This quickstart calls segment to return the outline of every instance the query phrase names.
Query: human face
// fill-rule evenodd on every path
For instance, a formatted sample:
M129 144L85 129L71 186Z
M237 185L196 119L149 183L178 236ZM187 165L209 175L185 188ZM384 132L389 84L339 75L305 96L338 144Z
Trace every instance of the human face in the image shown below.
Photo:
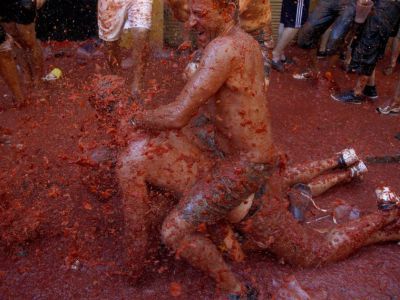
M196 31L198 35L198 40L202 45L207 44L211 40L217 36L219 32L223 30L225 23L220 9L216 3L212 0L190 0L189 3L189 23L190 27Z

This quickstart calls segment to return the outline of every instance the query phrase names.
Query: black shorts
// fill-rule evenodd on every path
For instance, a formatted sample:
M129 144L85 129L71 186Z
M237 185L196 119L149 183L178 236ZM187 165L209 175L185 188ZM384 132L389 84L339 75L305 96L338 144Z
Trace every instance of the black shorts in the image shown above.
M18 24L25 24L25 25L33 23L35 19L36 15L36 0L0 0L0 22L14 22Z
M0 23L0 43L1 45L4 41L5 43L6 37L6 33L4 29L1 25Z
M284 24L284 27L295 28L300 28L306 21L308 16L309 4L310 0L283 0L282 5L280 23Z
M400 38L400 19L397 25L390 35L391 37Z
M317 5L310 15L307 21L301 29L300 29L298 37L298 45L303 48L314 48L318 46L318 43L321 37L328 28L332 25L332 30L328 40L326 50L329 55L334 54L342 44L346 35L351 27L352 26L355 14L355 0L319 0Z
M383 57L388 39L400 20L400 1L385 0L381 0L376 3L375 10L367 19L359 36L353 43L352 58L350 65L350 68L359 74L363 75L370 76L375 68L378 60Z

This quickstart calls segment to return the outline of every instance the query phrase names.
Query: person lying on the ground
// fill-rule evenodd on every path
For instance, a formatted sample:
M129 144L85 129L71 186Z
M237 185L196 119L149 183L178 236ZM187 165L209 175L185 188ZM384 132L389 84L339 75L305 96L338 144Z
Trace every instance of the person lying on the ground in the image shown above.
M254 199L251 205L242 205L230 212L229 217L233 214L246 215L235 227L243 233L245 239L243 247L244 251L259 249L267 250L275 254L277 258L293 265L308 267L322 265L344 259L353 253L361 247L375 243L400 240L400 216L399 203L385 203L386 207L381 205L377 211L336 226L322 233L301 224L308 206L315 203L313 199L339 183L348 182L355 178L359 178L364 175L367 170L365 164L359 160L353 149L347 149L328 159L287 168L287 170L275 170L265 186L265 194ZM325 173L336 168L345 168L330 174Z
M7 0L0 3L0 73L9 87L19 105L23 104L24 98L21 80L19 77L12 52L13 48L13 41L15 40L21 48L23 58L21 62L29 74L29 78L36 88L38 86L43 75L43 59L41 46L36 38L35 26L36 8L34 1L26 1L22 0L16 1Z
M119 42L123 30L127 30L134 41L132 48L131 54L134 64L128 78L128 82L132 94L139 96L143 86L143 80L145 69L145 65L149 55L149 33L151 28L152 14L152 10L153 0L125 0L121 1L113 0L99 0L98 5L98 17L99 37L105 42L107 54L107 61L112 73L116 74L120 71L121 63L121 53Z
M146 133L138 134L119 158L118 176L123 195L123 203L125 219L125 238L127 255L133 267L133 276L139 273L137 262L144 261L147 244L148 225L146 219L150 201L146 184L163 187L180 195L180 201L165 220L162 229L162 239L167 246L176 252L177 257L183 258L215 279L219 289L231 294L246 294L248 290L245 285L231 270L212 241L197 230L203 223L212 224L224 219L230 210L238 205L265 183L275 165L275 152L271 134L270 117L266 99L262 53L256 41L237 25L238 10L234 0L190 0L189 5L189 24L198 34L199 39L211 40L205 49L198 68L174 102L154 110L148 110L135 114L132 120L133 127L161 131L156 134ZM215 134L210 136L200 133L197 141L192 137L188 138L184 129L192 120L194 127L211 122L215 128ZM201 118L194 118L201 108L205 113ZM200 148L201 140L208 146L209 151Z
M385 50L390 34L398 23L400 19L400 2L388 0L376 1L374 13L370 14L366 20L361 32L353 44L352 57L349 68L358 74L358 78L354 89L331 95L332 99L340 102L352 104L360 104L369 98L368 93L365 96L365 91L368 86L368 82L375 69L377 63L384 55Z
M399 114L400 112L400 75L396 87L394 96L391 102L387 105L383 105L382 107L378 107L377 110L379 113L384 114Z

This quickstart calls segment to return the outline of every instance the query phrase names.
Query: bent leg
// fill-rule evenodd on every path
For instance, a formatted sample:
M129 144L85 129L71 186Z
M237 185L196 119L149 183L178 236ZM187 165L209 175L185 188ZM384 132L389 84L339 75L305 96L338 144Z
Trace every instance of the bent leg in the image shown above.
M303 26L299 31L298 38L298 43L299 47L304 48L315 48L322 35L330 26L334 20L334 16L331 9L329 1L319 1L316 8L312 12L309 16L306 22Z
M41 78L44 74L44 69L43 54L41 46L39 42L36 38L35 23L25 25L21 24L16 24L18 32L18 40L21 44L25 51L29 66L32 80L36 86L38 86Z
M298 28L293 28L286 27L283 31L279 38L276 46L272 52L274 62L279 62L284 56L284 51L287 46L293 39L295 37L299 30Z
M186 139L171 132L152 139L148 137L140 138L130 143L127 150L120 157L117 172L123 195L123 208L125 220L125 230L124 239L127 264L134 279L140 276L148 249L148 236L151 225L156 217L151 214L152 205L149 198L147 187L147 183L166 188L174 192L181 193L189 186L193 185L199 173L207 171L209 163L206 157Z
M351 3L347 3L342 5L339 17L338 16L332 25L332 29L329 38L327 42L326 49L328 55L334 55L338 49L343 43L345 38L353 23L354 18L355 14L355 5Z
M338 157L337 156L319 161L314 161L309 163L301 164L288 168L283 176L285 183L287 187L291 186L297 183L306 183L308 182L317 176L327 171L335 168L339 166Z
M321 38L320 44L319 47L319 51L321 52L325 52L327 47L327 43L332 30L332 26L330 26L324 33Z
M177 256L185 258L189 263L207 273L216 281L219 288L232 293L240 293L244 291L244 287L224 261L219 250L210 239L198 232L198 228L202 223L214 224L218 221L224 219L228 213L262 185L270 175L272 168L266 165L249 163L244 161L228 159L220 162L209 175L199 180L180 202L176 209L167 217L163 225L162 234L165 244L177 252Z
M241 293L244 288L240 282L233 273L222 257L221 253L213 242L201 233L197 231L198 225L184 220L181 213L178 209L174 209L164 222L162 230L162 236L165 244L175 250L177 258L183 258L193 266L201 270L212 277L216 282L218 287L222 290L234 293Z
M21 84L18 72L16 66L14 58L13 58L11 50L7 50L3 51L0 48L0 74L4 79L6 83L12 92L18 104L22 104L24 101L24 96L23 96ZM0 47L4 46L4 42Z
M343 168L348 167L360 160L352 148L348 148L341 151L330 158L314 162L296 165L296 166L287 168L283 177L284 182L283 186L287 188L297 183L306 183L308 182L317 176L329 170L339 167Z
M343 182L347 182L351 180L352 179L351 172L350 170L348 170L344 171L338 172L334 174L330 174L318 177L318 178L312 181L307 184L310 189L311 193L312 196L315 197L321 195L334 186L339 184Z

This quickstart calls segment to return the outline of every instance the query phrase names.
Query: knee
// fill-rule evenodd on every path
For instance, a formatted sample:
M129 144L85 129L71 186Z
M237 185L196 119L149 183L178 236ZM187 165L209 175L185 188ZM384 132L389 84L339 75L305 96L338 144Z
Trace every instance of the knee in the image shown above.
M33 50L37 45L37 43L35 35L31 33L27 32L20 34L20 35L19 39L18 39L24 49L31 50Z
M300 48L306 49L313 48L315 43L313 35L313 26L310 22L306 22L303 26L299 31L298 34L298 38L297 43Z
M342 43L344 39L343 35L342 35L339 33L332 31L332 32L327 43L326 50L327 54L330 55L335 55L338 50L338 46Z

